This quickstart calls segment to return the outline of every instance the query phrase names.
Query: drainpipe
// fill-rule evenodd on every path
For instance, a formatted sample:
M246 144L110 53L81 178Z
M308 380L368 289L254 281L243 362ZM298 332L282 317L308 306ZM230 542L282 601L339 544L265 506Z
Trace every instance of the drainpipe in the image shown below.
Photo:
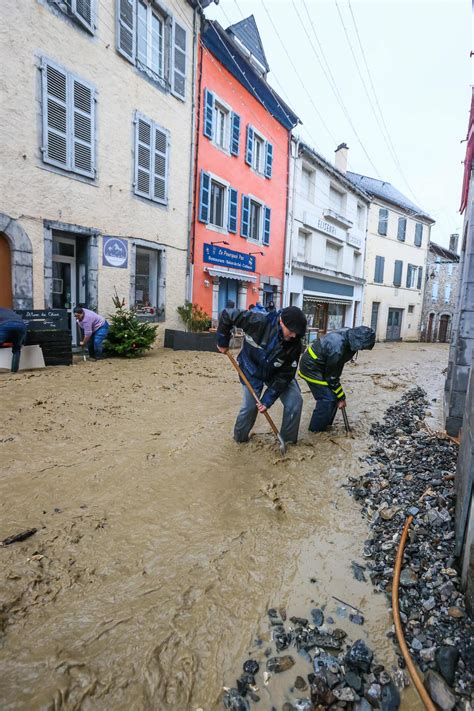
M287 173L287 182L288 186L287 195L285 243L285 260L283 274L283 301L282 306L289 306L289 284L291 272L292 245L293 231L293 218L294 210L295 188L296 181L295 178L296 164L299 148L299 138L296 138L295 149L295 157L292 156L293 146L293 142L291 132L289 132L289 143ZM290 199L290 181L292 181L291 200ZM293 171L291 163L293 157Z
M193 269L194 257L192 245L192 238L194 226L194 197L195 175L197 159L196 130L196 91L197 49L198 33L196 28L198 9L195 7L193 11L193 57L192 80L192 109L191 132L191 145L189 178L188 195L188 228L187 251L185 297L185 301L192 301ZM199 92L200 90L200 81L199 83Z

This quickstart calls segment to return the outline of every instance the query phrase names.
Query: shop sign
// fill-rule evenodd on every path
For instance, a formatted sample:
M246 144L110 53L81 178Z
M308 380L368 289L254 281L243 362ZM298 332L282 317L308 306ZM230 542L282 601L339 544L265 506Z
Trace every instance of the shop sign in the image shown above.
M63 331L67 331L69 327L68 311L64 309L25 310L16 309L15 311L24 321L29 331L47 331L52 330Z
M318 230L323 232L332 236L338 237L337 231L335 226L321 219L318 219L317 226Z
M256 262L255 257L250 255L223 247L219 245L213 245L208 243L204 243L203 248L203 262L229 267L236 268L243 271L254 272L256 267Z
M103 266L107 266L117 268L128 268L128 241L114 237L103 237Z
M347 243L350 245L355 247L359 249L362 247L362 238L357 236L350 233L348 233L347 238Z

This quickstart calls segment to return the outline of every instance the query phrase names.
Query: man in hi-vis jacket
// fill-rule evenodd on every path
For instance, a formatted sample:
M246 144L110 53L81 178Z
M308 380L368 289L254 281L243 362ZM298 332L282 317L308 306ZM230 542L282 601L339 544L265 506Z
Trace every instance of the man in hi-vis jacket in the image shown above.
M259 398L265 385L267 386L258 407L247 387L243 384L243 402L234 427L234 439L238 442L247 442L258 412L263 412L271 407L277 399L281 399L284 409L282 425L280 433L285 442L294 444L297 440L302 408L302 396L295 378L299 359L302 351L302 342L306 329L306 318L299 308L293 306L268 313L234 309L225 309L220 317L217 333L217 348L222 353L229 351L229 344L232 328L241 328L244 332L244 344L238 358L242 370Z
M346 397L340 379L345 363L352 359L356 352L360 350L372 349L375 343L375 333L371 328L364 326L353 328L345 328L333 331L318 339L309 346L301 359L298 375L306 381L316 401L309 427L309 431L316 432L324 431L333 421L338 408L344 408L346 404Z

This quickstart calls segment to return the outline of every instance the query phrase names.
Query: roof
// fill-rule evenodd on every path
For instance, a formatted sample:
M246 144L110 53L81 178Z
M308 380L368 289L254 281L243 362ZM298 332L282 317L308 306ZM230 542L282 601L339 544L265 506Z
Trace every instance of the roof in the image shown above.
M457 253L442 246L430 241L429 244L429 251L450 261L455 262L459 262L460 258Z
M393 186L390 183L366 176L348 171L346 177L373 197L377 197L398 207L406 211L413 216L422 218L432 223L436 222L430 216L406 197Z
M235 24L231 25L227 28L226 32L233 35L242 43L264 68L267 73L270 69L265 54L263 46L255 19L253 14L248 17Z
M234 40L220 25L217 21L206 20L201 37L203 44L237 80L251 95L255 97L274 118L289 131L301 121L298 117L268 83L264 77L260 74Z
M344 185L358 194L369 203L371 199L370 195L348 178L346 174L342 172L320 154L303 141L299 141L299 148L313 159L325 170L343 183Z

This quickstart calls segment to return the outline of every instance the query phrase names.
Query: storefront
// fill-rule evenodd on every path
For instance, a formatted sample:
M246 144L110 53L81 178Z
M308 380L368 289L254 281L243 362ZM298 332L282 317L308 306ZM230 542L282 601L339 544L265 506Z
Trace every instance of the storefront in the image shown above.
M348 300L340 300L308 295L303 294L303 309L308 321L308 327L317 329L319 333L323 334L329 331L341 328L346 325L346 315L353 302Z

